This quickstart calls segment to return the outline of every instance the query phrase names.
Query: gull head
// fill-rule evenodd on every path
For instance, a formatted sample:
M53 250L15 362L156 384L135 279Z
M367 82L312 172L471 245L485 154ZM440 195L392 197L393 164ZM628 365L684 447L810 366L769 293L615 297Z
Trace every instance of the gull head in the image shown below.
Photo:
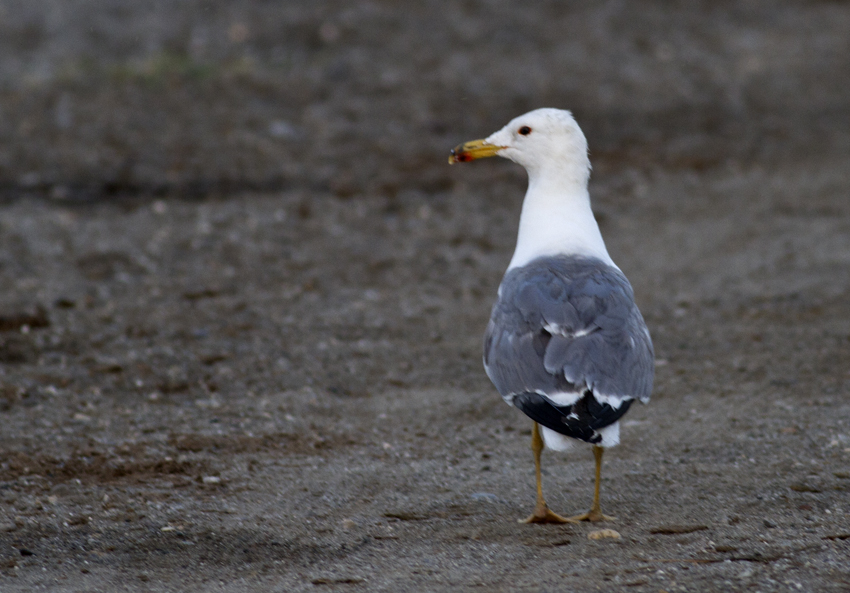
M499 156L510 159L526 168L530 175L559 170L572 176L584 177L585 183L589 175L590 165L587 153L587 140L570 111L552 108L541 108L515 118L503 128L484 139L463 143L452 150L448 163L465 162L492 156Z

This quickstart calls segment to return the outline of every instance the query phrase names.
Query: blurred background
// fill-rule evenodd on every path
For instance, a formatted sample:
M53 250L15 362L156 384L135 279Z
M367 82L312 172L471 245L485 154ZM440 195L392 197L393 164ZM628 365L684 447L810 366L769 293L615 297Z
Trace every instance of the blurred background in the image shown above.
M393 196L403 187L434 193L453 183L436 156L463 137L485 134L517 114L541 106L572 108L587 133L596 165L611 162L700 169L732 161L744 163L848 153L848 92L845 80L850 70L850 18L844 2L540 2L531 7L496 1L403 5L387 2L234 2L197 0L136 3L118 0L30 1L5 0L0 5L0 182L5 199L31 191L70 201L155 193L199 196L250 189L275 190L300 186L331 191L341 197L378 193Z
M711 591L847 591L850 466L850 3L838 0L652 1L421 1L0 0L0 591L196 591L429 590L546 591L550 590ZM591 197L611 255L630 279L656 345L657 371L652 404L632 407L603 473L603 503L622 539L592 542L589 525L532 529L517 524L535 498L527 418L502 403L481 369L481 338L500 279L511 257L526 178L522 169L499 158L448 168L449 149L463 141L485 137L522 112L544 106L572 109L588 138L592 162ZM580 512L591 501L591 455L581 447L567 456L544 456L546 499L558 513Z

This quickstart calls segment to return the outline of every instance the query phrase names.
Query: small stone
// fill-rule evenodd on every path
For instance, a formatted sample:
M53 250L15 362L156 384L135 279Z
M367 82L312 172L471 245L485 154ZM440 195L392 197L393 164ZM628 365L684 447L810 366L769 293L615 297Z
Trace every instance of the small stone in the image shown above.
M753 576L755 571L751 568L747 568L737 575L738 580L739 579L747 579Z
M472 500L494 503L498 502L498 498L495 494L487 492L479 492L471 494Z
M342 527L347 530L355 529L353 528L357 527L357 525L352 519L346 519L342 521Z
M83 515L71 515L66 523L71 526L78 526L85 525L89 523L90 518Z
M299 136L297 128L287 121L279 120L275 120L270 123L268 127L268 133L272 136L278 138L295 138Z
M772 521L768 519L764 519L763 521L763 525L767 528L774 528L778 527L778 525Z
M217 476L204 476L202 479L203 483L206 484L212 485L219 484L223 481L222 480L221 478Z
M587 536L589 540L614 539L620 539L621 535L616 531L612 529L603 529L589 532Z

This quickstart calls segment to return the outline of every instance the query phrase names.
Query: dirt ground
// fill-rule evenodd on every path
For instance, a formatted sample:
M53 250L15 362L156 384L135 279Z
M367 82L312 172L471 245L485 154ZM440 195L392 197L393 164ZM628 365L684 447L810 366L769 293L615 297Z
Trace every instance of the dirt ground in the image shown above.
M467 2L228 1L0 0L0 591L9 591L699 591L850 591L850 3L836 1L664 2ZM481 369L481 338L499 282L512 252L525 178L521 168L499 159L448 168L448 150L459 142L487 135L523 111L542 106L571 108L588 136L594 170L590 193L612 256L631 280L657 349L656 388L649 406L633 406L623 423L622 445L607 454L602 503L620 539L588 539L600 525L532 526L517 524L535 502L529 420L503 403ZM593 492L592 455L583 445L564 455L544 453L544 487L552 509L567 514L587 509Z

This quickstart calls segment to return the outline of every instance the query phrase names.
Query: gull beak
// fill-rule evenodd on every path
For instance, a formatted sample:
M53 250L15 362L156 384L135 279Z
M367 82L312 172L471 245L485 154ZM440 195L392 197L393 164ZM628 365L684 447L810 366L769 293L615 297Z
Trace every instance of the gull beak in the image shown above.
M482 139L468 142L459 145L452 150L449 159L449 164L453 164L459 162L467 162L482 158L492 157L506 147L502 146L493 145Z

